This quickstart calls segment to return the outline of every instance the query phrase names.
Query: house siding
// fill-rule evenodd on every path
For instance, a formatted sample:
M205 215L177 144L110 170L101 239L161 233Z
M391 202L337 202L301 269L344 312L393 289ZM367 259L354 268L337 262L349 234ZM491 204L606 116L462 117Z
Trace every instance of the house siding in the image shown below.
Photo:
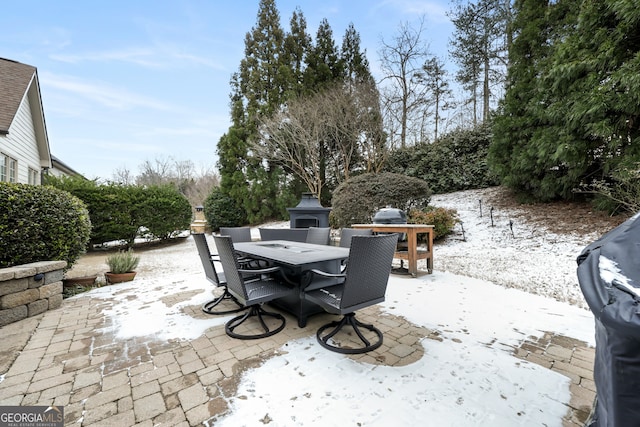
M38 171L38 176L35 183L40 183L41 172L39 151L36 139L36 134L30 107L29 99L26 95L22 101L7 135L0 136L0 152L17 160L18 165L17 178L17 183L29 183L29 178L28 174L29 168Z

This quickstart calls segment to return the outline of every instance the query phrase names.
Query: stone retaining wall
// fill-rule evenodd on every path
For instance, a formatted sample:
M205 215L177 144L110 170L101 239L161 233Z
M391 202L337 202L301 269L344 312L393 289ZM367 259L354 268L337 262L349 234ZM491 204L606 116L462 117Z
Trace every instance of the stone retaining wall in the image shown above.
M43 261L0 269L0 326L2 326L60 307L63 299L63 270L67 265L66 261Z

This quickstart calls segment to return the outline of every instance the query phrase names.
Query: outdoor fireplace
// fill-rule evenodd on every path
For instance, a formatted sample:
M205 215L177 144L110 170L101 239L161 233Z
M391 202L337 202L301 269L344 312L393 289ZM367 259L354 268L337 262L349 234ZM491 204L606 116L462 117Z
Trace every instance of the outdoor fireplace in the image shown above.
M286 208L290 216L290 228L328 227L329 227L329 214L331 208L322 207L317 198L311 193L303 193L299 203L296 207L290 208Z

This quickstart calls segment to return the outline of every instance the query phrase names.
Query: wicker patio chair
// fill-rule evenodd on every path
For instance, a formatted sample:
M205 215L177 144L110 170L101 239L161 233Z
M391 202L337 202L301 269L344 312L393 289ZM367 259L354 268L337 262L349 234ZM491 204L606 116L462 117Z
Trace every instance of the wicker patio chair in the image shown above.
M339 246L349 248L351 244L351 240L354 235L371 235L373 234L371 229L364 229L346 228L342 228L340 235L340 241Z
M230 236L234 243L245 242L249 242L252 240L251 235L251 229L248 227L220 227L219 234L225 236Z
M202 305L202 311L208 314L215 315L223 315L238 312L246 308L232 295L228 292L226 280L225 276L223 272L218 273L215 266L215 262L219 262L219 258L211 254L206 238L205 234L202 233L192 234L205 272L206 278L216 286L223 289L223 294ZM217 311L214 309L224 301L231 301L237 305L236 308Z
M345 280L339 284L303 293L305 299L318 305L330 313L343 315L342 320L330 322L317 330L317 340L323 347L336 352L347 354L356 354L368 352L377 349L383 342L383 333L373 325L363 323L356 319L355 311L384 301L392 261L398 239L397 234L374 236L353 236L351 243L348 266L344 274L331 274L317 270L311 270L316 274L327 277L341 277ZM361 341L361 347L358 342L354 345L351 339L341 341L340 337L349 336L349 331L342 331L344 327L350 327ZM348 343L340 346L340 342ZM364 329L370 331L365 334Z
M262 241L281 240L293 241L298 242L305 242L308 234L308 229L296 228L293 229L289 228L259 228L259 231Z
M214 236L215 241L226 278L228 291L243 305L249 308L247 312L232 319L225 324L225 331L230 337L241 339L257 339L271 336L281 331L286 323L285 318L281 314L264 310L262 305L275 299L288 296L297 290L278 281L273 273L278 272L281 268L275 267L258 270L241 270L230 236ZM258 320L262 330L260 333L244 333L236 332L236 328L243 325L243 330L251 331L252 327L247 324L254 316ZM256 278L248 279L243 278L244 273L260 275ZM272 321L268 322L268 318L275 319L275 327Z
M307 232L306 243L318 244L323 245L329 245L330 241L330 233L331 229L329 227L323 228L313 227L309 227Z

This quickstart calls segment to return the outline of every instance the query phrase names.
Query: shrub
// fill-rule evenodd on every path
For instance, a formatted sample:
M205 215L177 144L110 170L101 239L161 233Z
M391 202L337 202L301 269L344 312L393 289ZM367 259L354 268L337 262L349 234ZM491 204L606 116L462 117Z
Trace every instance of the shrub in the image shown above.
M94 245L112 241L125 240L132 244L137 234L139 226L133 214L140 197L137 187L130 187L114 184L101 185L94 181L84 179L80 177L63 177L59 178L48 177L46 182L58 188L69 192L79 198L86 204L93 226L90 239L90 243Z
M354 223L366 223L371 222L373 216L377 210L389 206L407 211L412 208L423 208L427 206L430 198L431 192L427 183L419 179L387 172L378 174L368 173L349 179L337 187L333 194L331 220L334 228L346 227Z
M144 226L153 237L163 239L171 237L176 233L188 229L192 214L188 200L173 186L152 186L144 187L123 185L111 183L107 184L101 184L81 178L65 178L48 178L48 182L58 188L66 190L84 201L87 206L93 227L90 240L90 244L97 245L107 242L125 240L129 246L133 244L139 230Z
M222 227L233 227L242 226L247 223L247 219L245 211L234 199L221 191L219 187L215 187L207 197L203 205L205 217L210 227L215 231Z
M138 225L145 227L152 236L163 240L175 237L176 233L188 229L192 219L192 210L188 199L183 195L172 185L165 185L161 186L150 186L143 189L142 195L136 215Z
M459 220L457 212L455 209L450 209L439 207L434 207L430 206L424 209L410 209L408 216L408 223L432 225L434 226L434 240L442 238L448 234L451 233L455 225Z
M613 214L625 211L634 214L640 211L640 162L627 162L622 163L618 168L610 173L609 179L605 180L595 180L590 184L585 184L575 190L576 192L589 193L593 193L595 196L593 203L596 209L607 211Z
M457 130L445 135L437 140L432 144L424 144L394 151L387 162L387 171L406 174L426 181L433 192L439 194L470 189L483 188L499 184L497 177L488 170L487 158L491 137L491 129L487 126L482 126L471 130Z
M138 266L140 258L134 254L133 250L130 248L126 251L119 251L107 257L106 262L109 268L109 273L120 274L134 271L137 266Z
M84 252L90 235L91 225L87 208L81 200L64 191L48 186L38 186L0 182L0 267L4 267L46 260L63 260L68 263L67 268L71 267Z

